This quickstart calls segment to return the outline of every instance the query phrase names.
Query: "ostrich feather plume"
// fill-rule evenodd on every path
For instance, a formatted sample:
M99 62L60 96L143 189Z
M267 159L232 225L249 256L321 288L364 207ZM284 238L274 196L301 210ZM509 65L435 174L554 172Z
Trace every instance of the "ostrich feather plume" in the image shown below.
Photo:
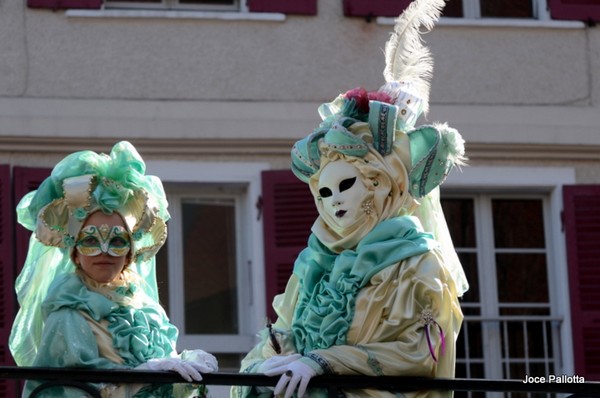
M445 4L445 0L414 0L396 20L394 30L384 48L385 62L384 76L386 83L384 90L386 86L390 88L395 87L394 83L404 82L412 84L412 89L416 95L424 100L424 112L428 110L430 83L433 71L433 61L430 51L423 43L421 35L431 30L440 16Z

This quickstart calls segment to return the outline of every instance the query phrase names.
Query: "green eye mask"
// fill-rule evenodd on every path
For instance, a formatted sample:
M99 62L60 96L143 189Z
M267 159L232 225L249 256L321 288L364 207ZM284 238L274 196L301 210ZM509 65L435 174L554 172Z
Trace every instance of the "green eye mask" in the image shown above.
M97 256L103 253L106 253L114 257L118 257L125 256L130 250L130 240L129 235L125 228L121 226L114 226L110 227L104 224L99 227L93 225L89 225L85 227L80 231L76 245L76 248L79 253L86 256Z

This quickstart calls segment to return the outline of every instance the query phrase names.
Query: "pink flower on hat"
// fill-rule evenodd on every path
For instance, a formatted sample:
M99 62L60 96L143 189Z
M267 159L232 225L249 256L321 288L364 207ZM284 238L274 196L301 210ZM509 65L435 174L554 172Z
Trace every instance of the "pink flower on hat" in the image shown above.
M384 92L378 91L367 92L363 87L358 87L353 89L346 92L343 96L349 100L355 100L357 110L362 113L369 113L369 101L373 100L390 104L392 104L393 100L391 96Z
M367 91L363 87L358 87L348 91L344 95L344 97L350 100L354 99L356 104L357 111L364 113L368 113L369 109L369 100Z
M387 93L379 91L374 91L376 92L369 92L368 95L368 99L385 103L391 104L394 102L393 101L392 97L387 94Z

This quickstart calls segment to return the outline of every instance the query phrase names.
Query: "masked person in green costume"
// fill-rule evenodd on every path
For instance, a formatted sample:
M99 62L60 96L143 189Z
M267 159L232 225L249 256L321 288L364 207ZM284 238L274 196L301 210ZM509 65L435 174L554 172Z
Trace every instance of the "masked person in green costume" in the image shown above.
M17 365L42 367L159 370L176 371L187 381L202 381L202 374L216 371L218 367L215 357L201 350L176 351L178 331L169 321L159 302L155 271L155 255L165 242L167 235L166 223L169 218L166 198L161 182L157 177L145 175L145 163L131 143L123 141L116 144L109 155L86 151L76 152L61 160L40 187L23 198L17 208L19 222L33 232L26 262L16 282L16 289L20 307L10 335L10 348ZM124 384L96 384L103 397L197 397L206 395L206 388L199 383L167 385ZM81 390L67 387L54 387L40 391L40 397L85 397ZM39 381L27 381L24 393L25 398L41 385Z
M279 376L276 387L233 387L232 397L302 396L306 393L311 397L326 396L326 391L308 386L312 377L324 374L344 375L454 377L455 343L463 318L458 299L469 287L451 240L439 200L439 186L453 167L464 162L464 142L458 132L442 123L415 127L417 119L427 108L431 59L419 36L421 27L430 28L441 12L443 0L416 0L397 21L396 30L386 47L385 83L378 91L368 92L361 88L348 91L320 107L321 125L291 148L292 170L299 179L308 184L319 213L306 248L299 254L284 293L274 298L273 305L278 317L275 324L259 333L260 341L242 361L241 372ZM394 392L368 389L342 391L345 396L394 397ZM451 392L422 391L403 393L409 397L452 396Z

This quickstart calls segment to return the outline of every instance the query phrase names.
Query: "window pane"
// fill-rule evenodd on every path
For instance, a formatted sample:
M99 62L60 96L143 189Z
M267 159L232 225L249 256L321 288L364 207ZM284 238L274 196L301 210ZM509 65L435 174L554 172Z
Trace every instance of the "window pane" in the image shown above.
M462 300L465 303L479 303L480 301L477 262L477 257L476 253L459 253L459 257L469 284L469 290L463 295ZM464 309L465 314L474 315L480 315L477 313L473 313Z
M159 291L159 301L169 315L169 285L168 270L169 266L168 261L168 237L166 242L159 251L156 256L156 271L157 283ZM167 223L167 232L169 227L169 223Z
M179 0L180 5L181 4L193 4L212 5L231 5L235 4L235 0Z
M443 10L442 17L463 17L463 0L448 0Z
M245 356L245 354L234 354L214 353L218 361L219 371L224 372L238 372L240 368L240 364L242 360ZM217 397L214 394L213 397Z
M499 199L492 200L494 234L495 244L495 248L545 248L542 200L538 199L523 199L521 200Z
M476 248L474 215L474 204L473 199L453 198L441 199L441 203L454 245L461 248Z
M238 327L236 254L235 209L234 200L182 200L184 268L185 330L185 334L238 334Z
M532 0L480 0L481 17L508 18L533 18Z
M104 0L106 7L126 8L145 9L143 8L158 9L188 9L195 10L218 11L239 11L239 4L238 0Z
M546 257L545 253L536 254L508 253L496 254L496 263L499 303L548 303L549 298L548 293L548 281L547 274Z
M479 360L484 358L484 347L482 337L483 331L481 322L473 321L465 321L462 326L457 339L456 350L457 359L458 358L470 361Z
M128 3L147 4L160 4L164 1L162 0L109 0L110 3Z
M550 321L542 321L536 320L532 321L518 320L513 321L506 321L501 334L501 343L504 348L501 357L514 360L524 359L526 354L530 362L541 361L547 361L554 356L552 344L546 344L552 335L552 327ZM541 373L536 376L541 376Z
M477 253L475 252L476 246L474 204L474 200L470 198L442 198L441 203L453 243L457 252L467 278L469 285L469 289L462 298L463 305L467 303L472 304L463 307L463 311L465 315L480 315L480 297L478 275Z

